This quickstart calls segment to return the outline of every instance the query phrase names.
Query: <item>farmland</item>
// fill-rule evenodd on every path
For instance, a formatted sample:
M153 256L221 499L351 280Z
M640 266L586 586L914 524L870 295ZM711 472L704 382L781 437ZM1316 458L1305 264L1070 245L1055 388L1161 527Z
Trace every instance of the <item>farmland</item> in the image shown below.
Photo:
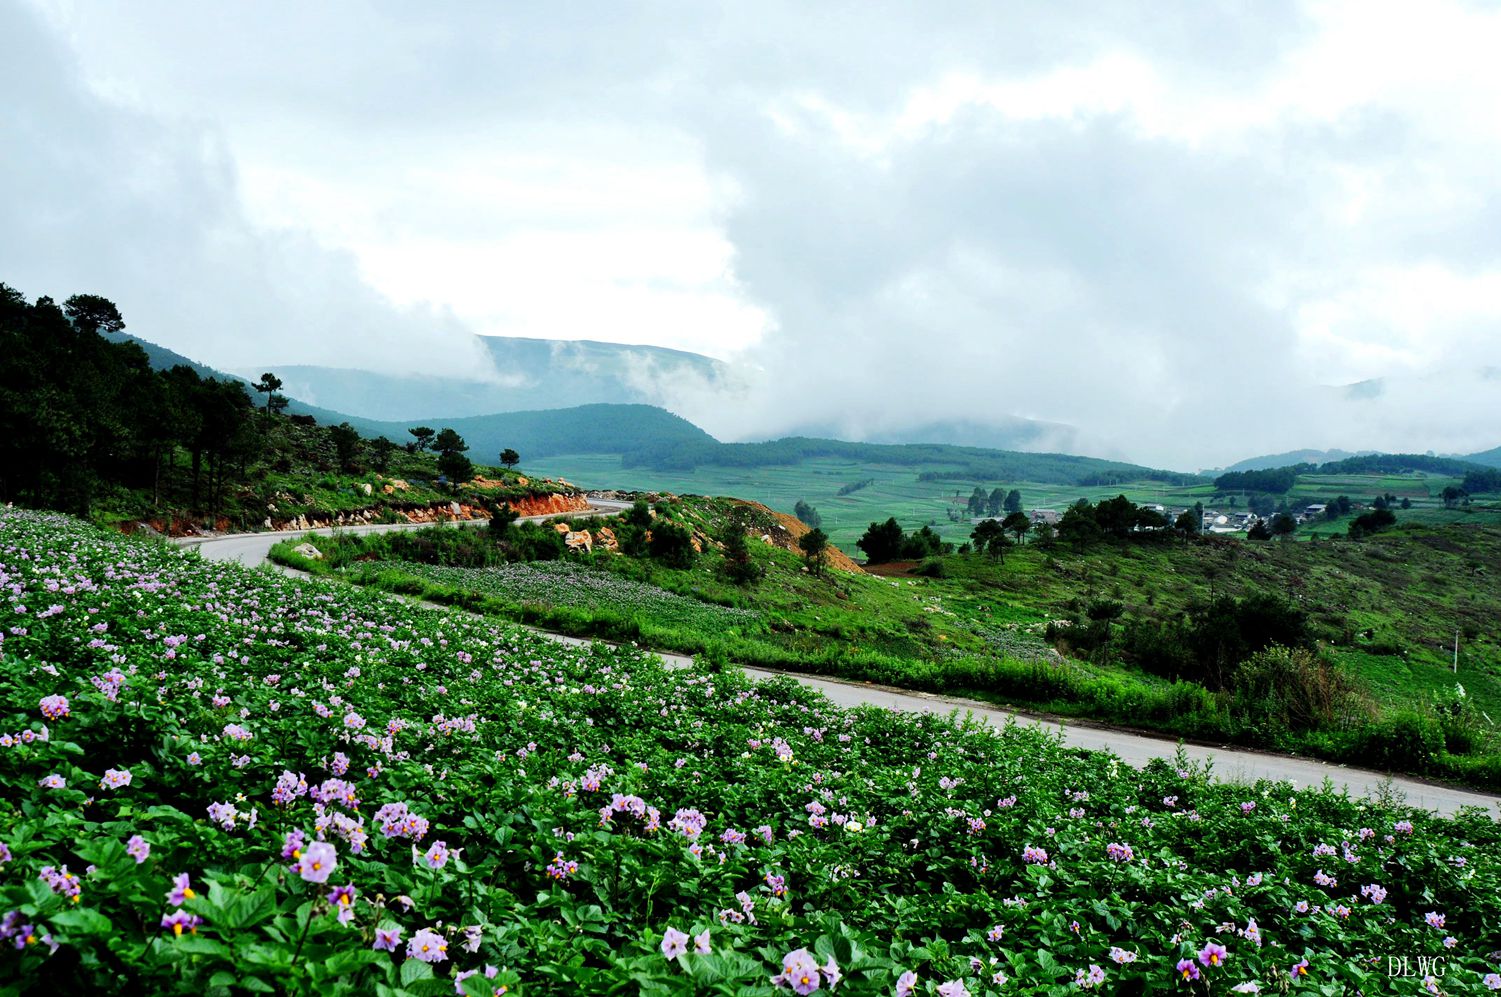
M638 489L702 495L731 495L760 502L788 513L800 499L816 507L833 542L849 552L870 522L893 516L909 531L930 523L945 539L958 543L968 538L971 523L950 521L950 510L960 510L973 487L1019 489L1026 509L1061 509L1083 497L1094 502L1123 494L1134 502L1186 507L1198 502L1214 506L1215 490L1210 482L1177 485L1149 479L1110 485L1080 485L965 477L958 464L895 465L825 457L807 458L795 464L743 468L705 465L685 471L623 466L621 458L610 455L570 455L527 461L527 468L537 474L564 478L585 488ZM1294 506L1325 502L1342 494L1361 502L1388 493L1411 500L1415 507L1402 517L1425 523L1458 522L1501 523L1501 513L1489 502L1473 512L1444 509L1440 496L1444 488L1458 483L1458 477L1416 474L1338 475L1302 475L1287 499ZM1299 535L1343 533L1349 525L1348 520L1311 526ZM870 484L841 496L843 486L869 480ZM953 479L921 480L923 474L955 474Z
M1127 992L1296 986L1326 993L1383 985L1389 953L1443 952L1447 993L1483 993L1496 985L1501 858L1497 825L1473 813L1452 820L1284 785L1224 786L1184 763L1136 771L1102 754L1070 752L1027 728L986 729L951 719L841 710L785 681L752 687L733 670L670 672L635 650L562 647L492 621L413 608L347 587L294 582L100 532L63 517L0 511L0 560L13 624L5 634L2 856L0 986L49 992L556 993L875 993Z

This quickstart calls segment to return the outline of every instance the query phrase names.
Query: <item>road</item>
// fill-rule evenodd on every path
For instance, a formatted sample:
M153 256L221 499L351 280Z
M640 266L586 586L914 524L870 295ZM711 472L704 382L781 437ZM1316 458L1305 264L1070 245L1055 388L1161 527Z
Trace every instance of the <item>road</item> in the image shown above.
M1412 805L1450 816L1463 806L1481 806L1494 816L1501 815L1501 796L1458 789L1425 781L1283 755L1213 746L1189 744L1182 746L1189 759L1213 763L1214 774L1223 781L1249 784L1261 779L1288 780L1300 787L1318 787L1327 780L1354 796L1374 795L1383 791L1395 791ZM844 706L875 706L903 712L946 714L957 710L998 726L1014 720L1058 732L1071 747L1111 751L1127 763L1139 767L1156 758L1173 759L1179 746L1177 741L1081 723L1061 724L1042 718L1009 712L979 702L794 673L794 679ZM279 541L308 533L333 533L335 528L309 531L289 531L181 539L183 546L196 546L205 560L238 561L251 567L267 562L270 548ZM573 518L615 514L629 504L595 499L593 511L568 514ZM417 528L430 524L397 524L337 528L346 533L368 533ZM664 653L659 656L671 667L684 667L691 661L684 656ZM744 672L756 679L771 678L778 673L747 667ZM548 634L566 643L588 643L579 639ZM550 515L527 518L540 521L558 517ZM479 525L483 520L453 525Z

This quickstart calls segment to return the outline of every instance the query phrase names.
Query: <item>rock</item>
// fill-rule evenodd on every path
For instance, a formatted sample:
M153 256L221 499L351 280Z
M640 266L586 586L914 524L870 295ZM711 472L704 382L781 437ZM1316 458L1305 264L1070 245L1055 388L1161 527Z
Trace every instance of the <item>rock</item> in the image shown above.
M602 527L595 532L595 546L613 553L618 553L619 549L618 539L610 527Z
M293 548L294 553L307 559L312 560L319 560L323 559L323 554L319 549L310 543L305 542Z
M368 483L360 483L358 486L362 493L367 497L373 495L373 485L367 482Z
M390 484L385 484L382 488L383 493L388 495L393 494L396 490L394 486Z
M272 519L268 516L263 522L263 529L269 530L273 529Z
M457 501L450 502L450 512L452 516L456 517L460 516L462 511L460 506Z
M517 483L521 486L525 487L530 483L528 478L524 476L518 476Z
M574 532L565 533L564 539L565 545L572 551L592 552L593 547L592 536L588 530Z
M570 525L567 523L558 523L554 525L554 529L560 534L567 535L573 532Z

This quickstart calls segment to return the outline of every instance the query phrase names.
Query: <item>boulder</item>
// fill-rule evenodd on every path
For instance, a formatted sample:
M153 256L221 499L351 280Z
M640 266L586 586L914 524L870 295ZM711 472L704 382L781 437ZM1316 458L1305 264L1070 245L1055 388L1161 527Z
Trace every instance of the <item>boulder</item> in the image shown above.
M588 530L573 532L569 532L564 535L564 541L569 550L576 551L592 552L593 546L592 536Z
M294 553L307 559L312 560L319 560L323 559L323 554L317 547L307 542L305 542L293 548Z
M601 527L595 533L595 546L613 553L619 553L618 539L610 527Z
M367 482L365 483L359 483L358 487L363 494L368 497L373 495L373 485Z

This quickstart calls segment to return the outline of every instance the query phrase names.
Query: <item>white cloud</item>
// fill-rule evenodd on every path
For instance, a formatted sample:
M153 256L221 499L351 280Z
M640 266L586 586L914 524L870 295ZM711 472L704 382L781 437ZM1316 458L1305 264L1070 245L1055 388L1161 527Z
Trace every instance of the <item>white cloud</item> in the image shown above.
M388 362L415 340L427 364L468 332L643 342L744 359L740 395L665 384L671 406L724 436L755 437L820 422L875 432L941 419L1014 414L1075 426L1089 449L1184 468L1231 461L1253 450L1335 445L1456 449L1499 413L1495 393L1465 372L1501 365L1501 176L1501 9L1453 1L1125 4L1084 14L1067 4L914 6L873 2L852 10L785 4L628 9L604 4L530 10L458 2L420 11L359 3L184 5L161 0L83 5L40 3L57 49L53 103L30 91L0 122L20 135L31 103L50 118L33 159L59 163L108 154L112 168L41 176L16 166L40 208L0 212L39 249L0 257L23 290L72 290L100 280L170 346L190 346L223 301L244 302L232 327L197 352L228 366L359 355L372 334ZM1379 418L1319 386L1386 376ZM1444 384L1471 385L1466 413L1435 419ZM70 192L95 211L59 214ZM109 234L132 232L130 249L110 245Z

